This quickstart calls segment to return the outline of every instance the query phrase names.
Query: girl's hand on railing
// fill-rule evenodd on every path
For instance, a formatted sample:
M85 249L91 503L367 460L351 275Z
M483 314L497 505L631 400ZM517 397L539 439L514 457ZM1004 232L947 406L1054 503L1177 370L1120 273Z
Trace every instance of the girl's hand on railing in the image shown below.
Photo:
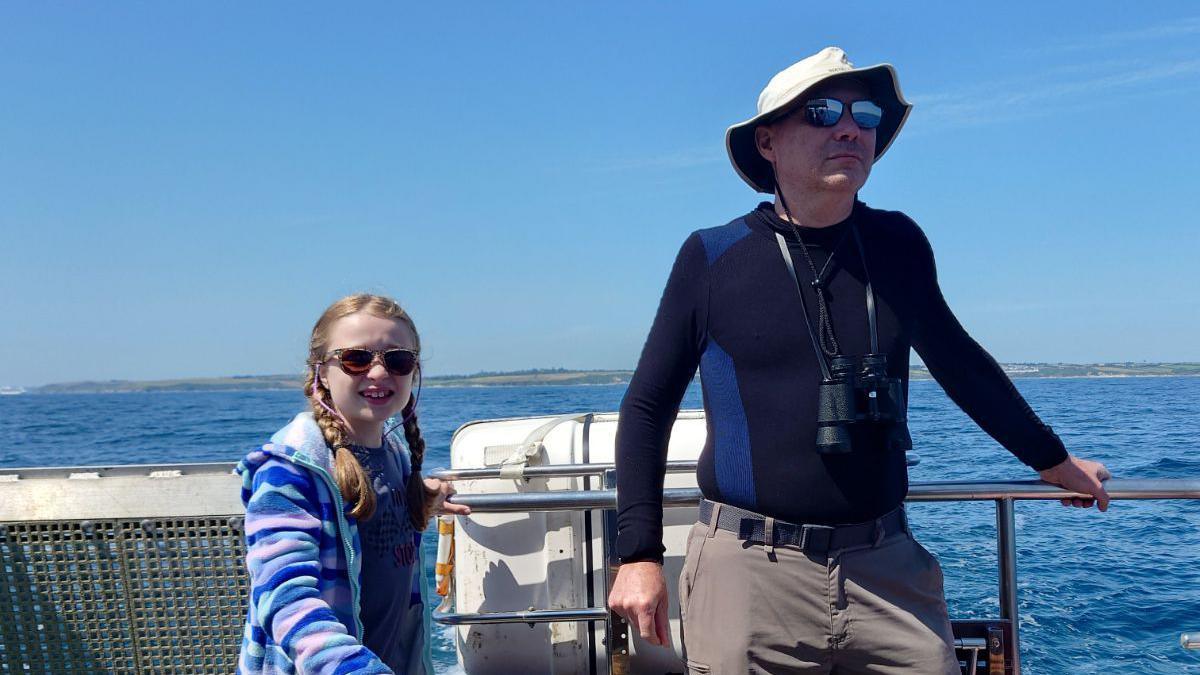
M1067 459L1055 466L1038 472L1042 480L1074 492L1091 495L1094 499L1078 498L1067 498L1061 500L1062 505L1089 508L1095 503L1100 511L1106 511L1109 504L1109 496L1101 482L1109 479L1113 476L1102 463L1068 455Z
M426 499L432 515L467 515L471 513L470 507L447 501L447 498L455 494L455 490L451 483L433 478L423 478L426 491Z

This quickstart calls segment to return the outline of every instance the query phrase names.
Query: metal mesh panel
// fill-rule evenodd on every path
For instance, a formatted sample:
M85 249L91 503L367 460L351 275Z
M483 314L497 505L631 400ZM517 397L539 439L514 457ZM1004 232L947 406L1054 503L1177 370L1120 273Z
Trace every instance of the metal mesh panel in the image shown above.
M0 524L0 673L221 673L235 670L247 593L241 518L213 517L185 519L69 521Z
M124 585L113 523L99 523L86 532L80 523L55 523L9 524L0 528L0 560L4 575L0 590L0 672L42 673L85 672L136 672L130 631L125 619Z
M248 580L244 566L244 546L239 518L192 518L121 523L123 559L127 561L128 579L140 660L146 672L229 673L235 669L248 594Z

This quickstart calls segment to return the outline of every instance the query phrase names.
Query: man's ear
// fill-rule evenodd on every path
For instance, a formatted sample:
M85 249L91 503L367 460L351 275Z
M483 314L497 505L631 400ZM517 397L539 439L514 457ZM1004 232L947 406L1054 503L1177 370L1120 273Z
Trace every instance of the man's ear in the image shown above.
M774 164L774 154L770 130L765 125L761 125L755 128L755 141L756 147L759 153L764 159L770 163Z

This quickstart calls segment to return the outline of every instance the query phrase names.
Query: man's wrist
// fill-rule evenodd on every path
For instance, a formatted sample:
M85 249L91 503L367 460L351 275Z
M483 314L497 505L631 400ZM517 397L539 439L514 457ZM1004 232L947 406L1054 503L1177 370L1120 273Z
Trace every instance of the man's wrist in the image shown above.
M1060 454L1056 454L1038 463L1031 465L1032 468L1039 473L1051 470L1064 464L1072 456L1064 449Z
M664 564L662 557L656 558L649 556L634 556L628 559L622 558L619 563L623 566L628 564L641 563L654 563L660 566Z

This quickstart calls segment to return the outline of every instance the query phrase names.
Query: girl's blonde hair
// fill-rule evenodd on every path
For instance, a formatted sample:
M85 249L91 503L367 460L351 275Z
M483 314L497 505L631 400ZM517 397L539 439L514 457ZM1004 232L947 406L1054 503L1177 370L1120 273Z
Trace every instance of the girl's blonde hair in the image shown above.
M327 357L330 329L336 321L360 312L403 323L412 331L416 341L415 350L420 352L420 339L411 317L390 297L368 294L355 294L341 299L329 306L314 325L309 346L309 365L304 385L315 419L334 455L334 478L346 503L353 504L349 515L359 520L370 518L375 513L376 497L366 472L350 449L349 435L341 418L331 412L333 403L330 392L317 375L319 365ZM418 531L425 528L429 518L429 496L420 474L426 445L419 427L414 398L410 398L403 409L405 438L411 456L411 472L405 489L410 519Z

